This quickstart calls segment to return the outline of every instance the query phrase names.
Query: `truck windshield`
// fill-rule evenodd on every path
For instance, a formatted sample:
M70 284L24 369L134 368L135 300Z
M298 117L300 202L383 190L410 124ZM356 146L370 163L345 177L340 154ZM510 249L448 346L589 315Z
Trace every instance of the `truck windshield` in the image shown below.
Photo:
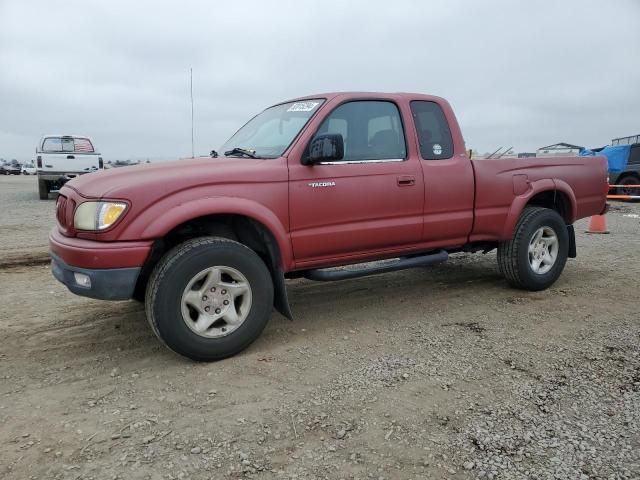
M232 156L262 158L276 158L281 156L325 99L311 99L302 101L285 103L268 108L253 118L241 128L220 148L219 152L225 152L225 156Z

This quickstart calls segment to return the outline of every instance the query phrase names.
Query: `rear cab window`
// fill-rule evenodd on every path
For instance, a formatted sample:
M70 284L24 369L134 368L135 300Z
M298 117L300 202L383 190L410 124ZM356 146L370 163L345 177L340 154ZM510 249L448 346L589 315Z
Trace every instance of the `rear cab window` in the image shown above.
M74 138L74 152L81 153L94 153L94 148L89 139L83 138Z
M453 155L453 140L447 120L443 111L438 103L430 101L411 101L410 104L420 148L421 157L425 160L438 160L451 158Z
M46 137L42 144L42 153L94 153L95 151L91 142L88 138L60 137Z
M42 152L52 152L50 153L58 152L62 152L62 139L58 137L48 137L43 141L42 148Z

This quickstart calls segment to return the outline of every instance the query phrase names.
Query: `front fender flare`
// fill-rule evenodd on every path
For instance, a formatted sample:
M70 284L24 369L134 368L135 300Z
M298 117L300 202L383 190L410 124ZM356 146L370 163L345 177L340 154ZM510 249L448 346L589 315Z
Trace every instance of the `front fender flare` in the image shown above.
M163 237L174 228L190 220L200 217L217 214L245 216L261 224L271 233L278 245L280 257L281 267L285 271L290 270L293 264L293 254L291 244L286 229L274 212L258 202L239 197L225 197L209 197L185 202L173 207L152 219L143 229L141 233L141 238L159 239Z

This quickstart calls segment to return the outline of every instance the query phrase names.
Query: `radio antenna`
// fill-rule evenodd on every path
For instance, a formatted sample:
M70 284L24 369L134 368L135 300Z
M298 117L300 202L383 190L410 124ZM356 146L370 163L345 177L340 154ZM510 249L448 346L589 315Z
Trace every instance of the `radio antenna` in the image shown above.
M193 87L193 70L194 69L190 68L190 88L191 110L191 154L192 152L191 158L194 158L194 110Z

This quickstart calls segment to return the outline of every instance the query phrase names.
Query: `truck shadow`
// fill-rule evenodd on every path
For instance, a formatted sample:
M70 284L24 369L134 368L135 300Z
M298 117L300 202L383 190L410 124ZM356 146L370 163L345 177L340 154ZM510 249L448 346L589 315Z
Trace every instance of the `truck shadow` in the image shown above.
M292 340L293 333L302 330L314 331L328 339L343 335L345 330L363 328L373 319L384 317L395 322L408 318L427 327L438 326L440 322L433 314L444 309L451 318L460 311L489 302L507 301L514 294L496 270L494 258L488 256L454 261L439 266L395 272L356 279L323 283L304 280L293 280L288 283L288 293L294 315L292 322L275 312L261 337L241 355L265 355L287 347ZM84 362L89 357L95 360L110 358L117 355L138 363L154 361L167 362L189 362L162 346L147 323L143 305L134 301L109 303L82 300L88 304L79 313L71 307L62 319L36 331L28 340L31 353L44 356L55 354L74 357L73 361ZM518 295L530 295L527 291Z

